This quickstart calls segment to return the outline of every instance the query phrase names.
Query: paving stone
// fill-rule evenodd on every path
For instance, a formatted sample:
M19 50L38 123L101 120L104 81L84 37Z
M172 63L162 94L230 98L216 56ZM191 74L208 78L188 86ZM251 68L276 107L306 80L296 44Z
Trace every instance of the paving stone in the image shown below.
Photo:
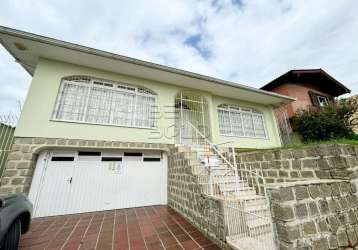
M332 194L332 190L330 185L326 184L322 184L321 183L320 188L324 197L330 197Z
M314 222L312 221L307 222L303 223L302 228L303 228L303 232L305 236L310 235L316 234L317 232L316 226Z
M348 241L348 237L345 230L341 229L337 231L337 236L338 246L345 247L343 246L348 246L349 242Z
M328 206L331 213L334 213L340 211L341 208L340 208L338 200L333 199L329 199L331 200L328 200Z
M308 216L308 211L307 207L305 203L301 203L303 204L295 204L295 211L296 217L300 219L304 218Z
M313 242L312 246L312 250L326 250L330 247L328 247L328 242L326 238L321 238L317 239L314 239Z
M296 199L298 200L300 200L304 199L309 198L309 195L308 190L306 186L297 186L295 187L295 191Z
M328 162L327 159L320 159L316 162L318 162L318 166L320 170L327 170L331 169L331 167Z
M339 222L336 216L334 215L332 215L327 218L327 219L329 227L331 231L332 232L336 232L339 227Z
M283 187L285 188L281 188L278 190L278 194L277 199L283 202L288 201L294 200L294 197L292 188L288 187Z
M301 236L301 234L298 226L292 225L287 225L278 223L277 226L278 237L283 240L287 242L292 242L300 238Z
M319 214L318 206L317 206L316 202L313 201L308 203L309 213L311 217L313 217Z
M352 228L348 228L346 232L347 232L347 234L350 246L353 246L357 244L357 237L354 229Z
M318 219L317 222L319 232L324 233L324 232L328 232L329 231L326 219L324 218L322 219Z
M292 206L287 206L275 204L273 206L273 213L274 217L278 220L287 221L293 220L295 218Z
M309 190L310 196L314 199L320 197L322 197L322 192L320 188L319 189L319 185L309 185Z
M328 243L329 249L337 249L338 247L338 243L337 238L336 236L331 234L328 238Z
M301 170L302 168L302 161L300 160L293 160L291 161L292 169L297 170Z
M327 214L329 213L328 202L325 200L319 200L318 204L320 213L323 215Z

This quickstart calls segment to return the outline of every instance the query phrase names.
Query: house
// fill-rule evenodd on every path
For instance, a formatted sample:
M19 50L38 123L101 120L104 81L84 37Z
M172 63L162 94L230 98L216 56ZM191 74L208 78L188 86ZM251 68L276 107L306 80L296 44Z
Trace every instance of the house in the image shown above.
M0 42L15 59L33 78L15 133L14 144L8 158L0 189L1 193L26 192L34 204L34 216L39 217L153 205L168 204L221 243L227 230L224 225L213 224L208 228L210 223L224 223L222 214L222 198L237 193L239 188L253 204L258 201L262 210L264 198L256 196L255 187L249 187L246 180L235 179L235 170L224 154L228 147L245 148L273 148L281 145L279 134L274 112L275 107L293 101L291 97L169 67L4 27L0 27ZM266 232L270 232L272 227L265 221ZM223 187L223 181L227 181L231 185Z
M355 112L351 117L349 123L350 121L350 125L352 129L355 134L358 134L358 112ZM357 104L358 102L358 95L354 95L347 98L350 102Z
M318 107L327 105L329 103L334 101L334 98L347 93L351 93L349 89L337 80L321 69L306 69L302 70L291 70L275 79L262 87L261 89L285 95L291 96L296 98L296 101L290 103L284 106L289 118L292 117L298 110L306 108L310 106L316 106Z

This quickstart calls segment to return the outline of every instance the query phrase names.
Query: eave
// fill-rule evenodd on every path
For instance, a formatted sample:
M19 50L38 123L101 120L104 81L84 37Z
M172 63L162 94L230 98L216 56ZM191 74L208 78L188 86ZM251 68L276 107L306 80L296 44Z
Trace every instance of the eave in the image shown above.
M262 90L236 83L215 78L158 64L153 63L100 50L47 37L5 27L0 26L0 42L15 59L16 61L20 63L29 74L33 75L37 64L40 58L44 58L98 69L102 70L151 80L199 90L204 90L213 94L235 99L268 105L279 105L283 103L287 103L296 100L294 98L267 91Z

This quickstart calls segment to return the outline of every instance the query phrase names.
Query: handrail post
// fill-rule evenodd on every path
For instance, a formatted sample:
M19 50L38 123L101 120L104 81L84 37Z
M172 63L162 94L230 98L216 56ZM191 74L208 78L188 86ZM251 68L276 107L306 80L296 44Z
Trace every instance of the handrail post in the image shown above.
M209 168L209 186L210 194L213 196L214 195L213 184L211 166L207 167Z
M236 190L236 194L238 197L239 193L239 183L238 172L238 168L236 160L235 148L233 147L231 147L232 151L232 154L234 166L235 169L234 170L235 176Z

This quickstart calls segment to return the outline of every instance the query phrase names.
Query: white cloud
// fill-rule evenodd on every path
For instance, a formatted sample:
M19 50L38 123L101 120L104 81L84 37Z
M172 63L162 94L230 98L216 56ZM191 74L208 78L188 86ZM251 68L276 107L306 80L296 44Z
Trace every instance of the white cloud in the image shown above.
M94 1L76 1L64 0L55 2L42 0L32 1L4 0L0 12L0 25L7 26L101 49L221 78L256 87L260 87L272 79L293 68L323 68L350 88L356 93L358 92L358 48L355 44L358 38L358 2L354 0L331 1L328 5L326 0L305 1L301 0L179 0L142 0L102 2ZM0 48L0 83L2 90L0 94L0 113L14 108L16 100L24 98L31 79L27 74L4 50Z

